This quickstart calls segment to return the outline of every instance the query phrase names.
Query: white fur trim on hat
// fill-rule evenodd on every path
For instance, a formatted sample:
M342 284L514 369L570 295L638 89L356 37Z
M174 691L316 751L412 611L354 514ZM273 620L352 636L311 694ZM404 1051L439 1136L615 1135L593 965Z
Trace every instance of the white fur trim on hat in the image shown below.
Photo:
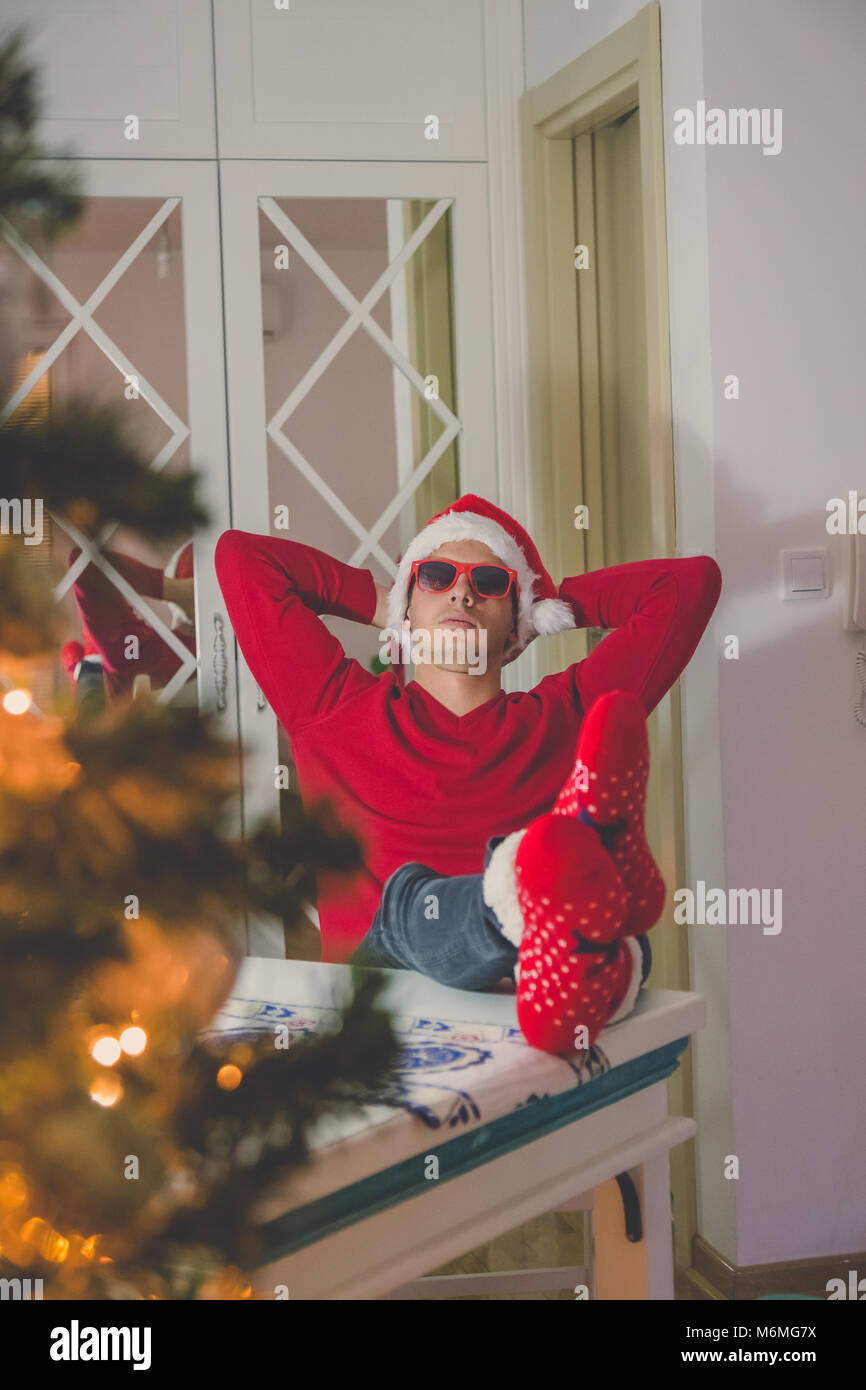
M469 511L451 511L431 522L412 540L402 557L394 583L389 593L387 607L387 626L400 635L407 605L406 598L413 562L426 558L442 545L454 541L476 540L484 544L510 568L516 571L518 578L518 607L517 638L522 650L536 633L548 635L576 626L570 605L559 599L534 600L533 585L538 576L530 567L522 549L508 531L493 519Z
M178 564L181 556L188 547L189 542L184 542L175 552L169 560L164 570L164 575L169 578L175 578Z
M607 1021L605 1027L623 1020L631 1013L635 1005L642 981L643 967L643 955L639 944L636 938L631 935L624 938L632 957L632 975L625 997L616 1011Z
M493 851L483 875L482 888L484 902L493 910L507 939L519 948L524 928L524 921L517 894L515 860L518 845L526 832L524 828L507 836Z

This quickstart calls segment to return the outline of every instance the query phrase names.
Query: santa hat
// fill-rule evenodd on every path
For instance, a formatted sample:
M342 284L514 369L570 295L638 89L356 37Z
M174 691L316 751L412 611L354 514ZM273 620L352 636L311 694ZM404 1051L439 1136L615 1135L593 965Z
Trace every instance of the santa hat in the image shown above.
M442 512L431 518L427 525L410 543L400 561L396 578L389 594L387 608L387 625L399 635L406 612L412 565L448 542L471 540L482 542L510 568L516 571L518 592L517 635L521 651L536 634L550 635L576 627L572 606L557 596L557 590L527 531L510 515L479 496L467 493Z
M193 561L193 542L188 542L179 548L172 556L165 568L164 573L166 577L180 579L194 578Z

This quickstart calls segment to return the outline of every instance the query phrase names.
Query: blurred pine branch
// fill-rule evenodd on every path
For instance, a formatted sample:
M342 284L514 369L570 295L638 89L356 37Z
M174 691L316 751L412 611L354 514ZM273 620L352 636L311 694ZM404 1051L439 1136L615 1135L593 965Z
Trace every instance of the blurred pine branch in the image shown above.
M283 834L262 823L240 841L229 829L239 750L221 738L209 716L136 700L75 725L54 712L0 712L0 1276L41 1276L49 1298L246 1298L258 1254L255 1207L273 1184L284 1184L308 1157L308 1130L325 1112L369 1100L399 1053L389 1016L378 1005L379 977L356 969L338 1030L278 1049L273 1036L241 1040L203 1035L231 991L240 962L240 927L247 907L296 920L320 870L352 875L361 865L360 849L324 805L308 816L298 798L290 798ZM196 476L154 472L126 435L121 409L78 396L59 402L45 421L24 425L11 414L0 428L0 496L37 499L92 539L113 522L154 540L189 533L208 521ZM26 61L23 29L0 43L0 217L35 247L60 236L84 210L73 167L51 171L34 135L39 109L36 74ZM50 587L36 580L17 537L0 537L0 667L20 673L61 640ZM14 324L0 284L0 402L15 358Z

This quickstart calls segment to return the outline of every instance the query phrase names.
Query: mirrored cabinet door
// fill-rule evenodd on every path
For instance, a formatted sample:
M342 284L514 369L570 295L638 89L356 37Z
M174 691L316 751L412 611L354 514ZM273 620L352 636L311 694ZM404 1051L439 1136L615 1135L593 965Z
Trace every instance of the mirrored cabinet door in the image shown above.
M220 711L236 738L236 705L212 555L215 538L229 524L216 175L215 164L139 162L135 164L78 162L84 214L62 237L48 244L30 243L6 222L0 228L0 256L17 326L16 359L11 392L0 407L0 418L25 424L45 420L75 398L118 407L124 436L153 471L182 474L193 468L200 476L200 497L211 516L209 527L156 544L115 523L91 538L70 513L44 513L41 543L23 548L27 563L48 572L61 613L62 651L53 666L40 672L34 697L38 710L69 685L90 708L129 699L143 681L158 700Z
M379 584L391 584L401 552L429 518L467 491L495 496L490 309L485 246L486 206L484 170L401 165L224 162L221 169L233 519L238 529L294 539L371 573ZM288 769L290 790L299 790L289 742L241 658L239 667L245 806L250 814L277 809L276 768ZM377 629L327 615L323 621L350 656L372 670L381 648Z

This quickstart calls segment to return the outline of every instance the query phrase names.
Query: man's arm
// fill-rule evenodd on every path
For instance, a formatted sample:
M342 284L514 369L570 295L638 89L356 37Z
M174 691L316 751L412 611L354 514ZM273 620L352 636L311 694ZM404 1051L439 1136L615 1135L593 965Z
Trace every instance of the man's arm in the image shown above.
M612 630L587 657L562 674L571 680L584 712L605 690L624 689L638 694L648 715L673 685L692 656L714 610L721 591L722 574L716 560L706 555L626 563L563 580L558 596L571 604L579 627L600 626Z
M370 571L349 566L310 546L290 540L231 529L220 536L215 549L215 569L237 639L249 667L275 714L289 733L325 715L378 679L353 659L347 658L339 642L328 630L317 615L329 614L371 624L378 607L377 587Z
M103 553L105 558L139 594L146 597L163 598L163 573L161 569L146 564L120 551L106 549ZM125 606L126 601L111 581L104 576L97 566L91 563L82 572L79 583L84 579L88 583L97 576L103 581L101 586L108 598L115 598ZM81 553L80 547L76 546L70 552L68 562L70 568Z

